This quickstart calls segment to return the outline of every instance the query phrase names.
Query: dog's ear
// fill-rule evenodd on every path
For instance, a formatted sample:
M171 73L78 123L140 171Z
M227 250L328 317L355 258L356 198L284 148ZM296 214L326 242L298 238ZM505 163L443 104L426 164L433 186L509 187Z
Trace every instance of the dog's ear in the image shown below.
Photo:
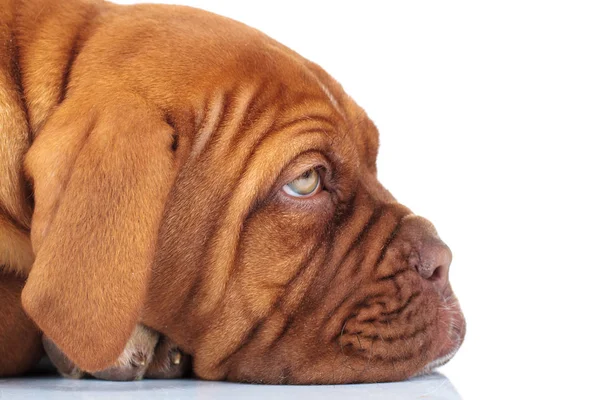
M164 206L175 175L173 129L157 111L144 104L136 104L135 98L118 104L111 100L103 100L101 108L72 100L65 101L45 125L26 157L26 169L34 184L35 206L32 229L32 240L36 258L22 295L22 303L28 314L71 360L84 370L93 371L105 368L116 360L124 348L138 318L145 297L158 229Z

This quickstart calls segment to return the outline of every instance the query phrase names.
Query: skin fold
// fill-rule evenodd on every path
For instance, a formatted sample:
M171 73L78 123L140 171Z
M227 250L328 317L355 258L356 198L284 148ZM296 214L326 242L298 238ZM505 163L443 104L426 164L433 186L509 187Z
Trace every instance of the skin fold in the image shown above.
M412 213L381 186L376 177L378 130L361 109L323 69L258 31L230 19L188 7L153 5L120 6L96 0L0 0L0 107L0 175L0 314L28 333L17 335L0 322L0 348L16 349L10 358L0 359L0 375L15 375L30 369L40 357L43 333L45 350L64 375L78 378L88 373L102 379L168 378L181 376L189 369L201 379L290 384L396 381L427 372L451 359L463 341L466 324L447 278L452 255L429 221ZM297 197L282 189L301 176L319 176L318 190L309 196Z

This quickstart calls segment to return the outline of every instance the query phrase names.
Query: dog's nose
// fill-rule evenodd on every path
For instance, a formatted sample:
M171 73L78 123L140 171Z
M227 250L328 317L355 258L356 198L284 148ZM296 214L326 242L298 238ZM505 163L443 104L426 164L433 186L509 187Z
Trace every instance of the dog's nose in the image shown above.
M449 278L449 269L453 255L447 245L440 240L435 239L424 243L420 251L420 259L416 267L418 272L423 278L432 283L437 290L441 293L447 290Z

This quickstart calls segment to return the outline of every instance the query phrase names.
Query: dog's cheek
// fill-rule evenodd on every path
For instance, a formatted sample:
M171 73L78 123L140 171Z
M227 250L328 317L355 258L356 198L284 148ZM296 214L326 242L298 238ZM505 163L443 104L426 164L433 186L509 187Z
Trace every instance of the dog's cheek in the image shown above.
M239 252L240 257L236 268L241 276L240 282L244 282L242 292L253 308L263 308L268 304L273 304L294 278L301 268L311 260L322 242L321 239L326 228L328 216L326 212L312 212L305 210L297 210L285 204L273 203L263 208L248 219L242 232Z

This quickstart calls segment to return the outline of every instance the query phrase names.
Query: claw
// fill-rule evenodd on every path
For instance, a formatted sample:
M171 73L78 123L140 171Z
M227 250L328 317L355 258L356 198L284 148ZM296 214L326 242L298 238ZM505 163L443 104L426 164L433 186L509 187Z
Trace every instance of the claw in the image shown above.
M164 336L159 342L155 350L154 358L146 373L146 378L161 379L171 379L183 377L187 372L191 370L191 357L180 350L176 344Z
M181 362L181 360L182 356L180 352L176 352L176 353L172 355L171 359L173 364L175 365L179 365Z

